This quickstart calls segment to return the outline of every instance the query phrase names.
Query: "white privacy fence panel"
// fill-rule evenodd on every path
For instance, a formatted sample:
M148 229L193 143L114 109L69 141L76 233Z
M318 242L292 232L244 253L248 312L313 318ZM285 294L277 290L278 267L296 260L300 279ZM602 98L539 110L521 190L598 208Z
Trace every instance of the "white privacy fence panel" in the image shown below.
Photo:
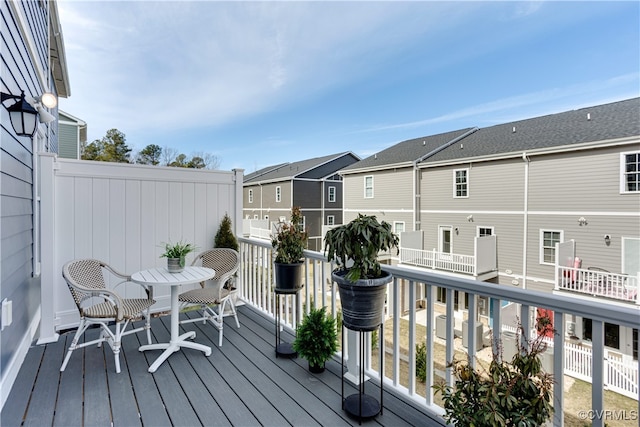
M213 171L59 159L55 155L42 154L40 158L41 177L40 186L42 229L41 249L42 269L42 300L54 302L42 306L41 341L56 339L55 331L73 327L78 323L78 314L61 273L62 265L69 260L81 258L97 258L128 274L147 268L164 266L167 261L159 256L164 252L164 243L182 241L193 243L200 250L212 248L217 230L224 215L229 215L236 230L241 226L242 198L242 170L226 171ZM152 309L158 311L169 309L169 289L154 289L154 297L158 302ZM194 254L189 255L187 263L193 259Z

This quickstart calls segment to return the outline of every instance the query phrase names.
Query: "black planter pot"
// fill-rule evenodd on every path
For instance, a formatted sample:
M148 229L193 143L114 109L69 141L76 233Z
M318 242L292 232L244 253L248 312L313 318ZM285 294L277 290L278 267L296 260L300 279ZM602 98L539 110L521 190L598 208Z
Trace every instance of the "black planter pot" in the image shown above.
M325 371L325 366L324 362L321 366L316 366L309 363L309 364L308 368L311 373L321 373Z
M353 282L346 280L345 276L347 271L332 272L332 279L338 284L341 303L342 307L343 325L349 329L356 331L372 331L377 329L382 322L385 303L386 291L386 285L391 282L392 278L391 274L383 271L383 276L375 279L364 279Z
M276 290L282 292L294 292L303 286L303 279L304 263L302 262L292 264L274 263Z

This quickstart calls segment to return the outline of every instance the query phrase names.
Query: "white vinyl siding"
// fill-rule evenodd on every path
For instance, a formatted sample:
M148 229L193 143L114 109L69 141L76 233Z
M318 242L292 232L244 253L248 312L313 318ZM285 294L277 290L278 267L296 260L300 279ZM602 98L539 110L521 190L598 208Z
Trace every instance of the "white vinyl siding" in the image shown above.
M328 189L328 202L332 202L332 203L336 201L336 187L334 186L329 186Z
M563 232L558 230L540 230L540 263L554 265L555 263L556 247L556 243L560 243L563 242Z
M453 198L467 198L469 195L469 168L463 169L457 169L453 171Z
M620 160L621 184L621 193L640 193L640 152L630 152L628 153L621 153Z
M374 179L372 175L370 175L364 177L364 198L373 198L374 196Z

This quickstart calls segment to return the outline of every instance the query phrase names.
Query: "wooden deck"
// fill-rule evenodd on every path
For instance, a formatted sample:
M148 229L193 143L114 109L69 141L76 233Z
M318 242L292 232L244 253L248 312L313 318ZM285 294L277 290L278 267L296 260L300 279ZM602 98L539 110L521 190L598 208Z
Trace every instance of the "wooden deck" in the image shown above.
M358 421L351 418L341 409L340 360L331 360L323 374L310 374L305 360L276 358L274 348L274 326L273 321L247 306L238 308L241 327L237 329L232 319L226 319L223 347L217 347L218 333L213 327L197 323L183 324L183 329L197 331L195 340L213 347L210 358L197 351L185 349L174 354L152 375L146 371L161 351L138 352L139 338L145 341L143 333L125 337L121 357L122 373L116 375L112 353L109 348L90 347L75 351L64 373L58 372L68 343L73 338L73 331L63 334L56 343L31 347L0 416L0 424L4 427L25 425L48 426L168 426L214 426L325 426L358 425ZM392 393L385 387L383 414L362 424L386 426L441 425L409 401ZM169 337L169 317L153 318L152 329L155 341L167 341ZM379 397L379 389L374 383L367 383L367 393ZM345 396L357 390L345 381ZM97 334L97 328L87 332Z

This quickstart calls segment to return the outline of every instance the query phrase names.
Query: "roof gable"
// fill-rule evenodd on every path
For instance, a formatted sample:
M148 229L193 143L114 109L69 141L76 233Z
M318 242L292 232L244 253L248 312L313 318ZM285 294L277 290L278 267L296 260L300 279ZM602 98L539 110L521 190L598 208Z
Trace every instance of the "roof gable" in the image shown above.
M332 175L343 167L342 162L335 162L344 158L350 158L357 162L358 158L353 153L345 152L315 158L308 159L291 163L285 163L278 165L268 167L254 173L246 176L244 182L246 184L254 184L266 182L284 181L302 177L309 179L321 179ZM333 166L323 167L333 162Z

